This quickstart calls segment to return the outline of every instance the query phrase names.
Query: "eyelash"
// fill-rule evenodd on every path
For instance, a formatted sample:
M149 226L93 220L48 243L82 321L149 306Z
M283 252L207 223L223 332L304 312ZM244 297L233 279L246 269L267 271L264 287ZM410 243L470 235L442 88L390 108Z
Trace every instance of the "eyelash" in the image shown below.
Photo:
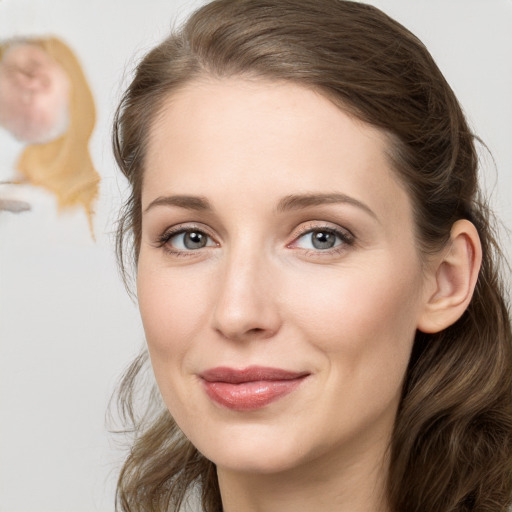
M185 250L173 249L169 244L170 240L180 234L193 233L197 233L203 235L212 240L214 240L212 236L203 228L192 225L186 227L178 226L165 231L157 240L157 247L163 248L167 253L173 256L184 257L189 257L194 255L193 253L197 251L191 249Z
M303 249L305 255L308 256L319 257L339 254L347 250L347 248L354 245L355 241L355 237L351 232L346 229L342 229L313 223L314 224L309 224L300 229L298 233L295 235L294 240L286 246L291 248L302 238L309 234L318 233L327 233L333 235L339 239L341 243L329 249Z
M355 243L355 237L351 232L345 229L344 230L324 225L318 225L310 224L300 229L294 237L293 241L285 246L294 249L293 245L306 235L314 233L327 233L333 235L342 242L330 249L302 249L305 255L319 257L323 255L333 255L338 254L344 251ZM189 233L197 233L205 236L209 239L214 241L217 246L219 245L209 233L203 228L191 225L186 227L178 226L168 230L158 237L157 242L157 247L162 248L169 254L173 256L184 257L191 257L196 252L203 248L207 248L208 246L196 249L183 250L171 248L169 244L170 240L178 235ZM301 248L295 249L300 250Z

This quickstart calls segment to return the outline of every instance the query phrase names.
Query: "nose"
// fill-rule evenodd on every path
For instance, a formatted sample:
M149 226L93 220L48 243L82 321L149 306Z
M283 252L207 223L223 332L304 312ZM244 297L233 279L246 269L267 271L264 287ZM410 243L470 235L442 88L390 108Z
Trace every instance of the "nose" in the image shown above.
M219 277L213 315L213 328L224 337L231 340L240 341L255 339L266 339L272 337L279 331L281 324L280 311L277 302L276 289L278 285L270 264L260 255L253 255L249 257L245 254L232 255L225 263L224 270Z

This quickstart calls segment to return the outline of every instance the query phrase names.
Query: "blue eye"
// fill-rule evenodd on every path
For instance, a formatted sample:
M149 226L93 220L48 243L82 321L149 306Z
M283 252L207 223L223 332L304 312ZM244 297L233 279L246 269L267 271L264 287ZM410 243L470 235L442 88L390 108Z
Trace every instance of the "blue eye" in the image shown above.
M172 247L172 249L179 251L192 251L208 247L216 246L216 243L205 233L196 229L188 229L186 230L180 230L179 232L169 233L164 236L162 243Z
M324 251L335 248L343 244L352 244L352 239L346 234L333 229L323 228L319 228L307 232L300 236L294 244L294 246L304 249L311 249L320 251Z

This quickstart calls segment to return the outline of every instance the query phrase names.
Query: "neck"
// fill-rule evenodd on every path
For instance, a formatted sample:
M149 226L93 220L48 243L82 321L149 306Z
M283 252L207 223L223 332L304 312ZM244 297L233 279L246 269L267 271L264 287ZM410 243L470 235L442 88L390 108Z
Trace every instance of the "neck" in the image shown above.
M390 512L386 502L386 479L388 472L388 461L386 451L379 456L357 453L342 458L337 454L336 460L330 460L325 456L289 470L266 474L242 473L217 467L224 512L385 512Z

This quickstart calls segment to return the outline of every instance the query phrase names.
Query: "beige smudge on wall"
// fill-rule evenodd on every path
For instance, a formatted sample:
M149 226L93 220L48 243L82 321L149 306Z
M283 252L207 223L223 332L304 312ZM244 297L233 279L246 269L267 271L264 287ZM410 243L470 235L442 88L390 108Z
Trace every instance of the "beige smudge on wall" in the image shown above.
M29 183L43 187L55 194L58 201L59 210L69 207L80 206L85 209L92 232L93 203L97 197L100 178L93 165L88 148L89 141L95 124L95 109L92 94L78 60L67 45L54 37L11 42L0 46L0 65L4 56L8 55L10 47L18 45L29 45L43 51L56 63L69 79L69 91L63 84L61 94L69 93L66 99L66 117L53 123L53 127L46 132L46 136L36 131L25 130L25 140L31 143L24 149L16 168ZM18 138L23 140L23 127L9 124L1 123ZM62 103L54 107L62 109ZM57 111L56 118L63 116Z

